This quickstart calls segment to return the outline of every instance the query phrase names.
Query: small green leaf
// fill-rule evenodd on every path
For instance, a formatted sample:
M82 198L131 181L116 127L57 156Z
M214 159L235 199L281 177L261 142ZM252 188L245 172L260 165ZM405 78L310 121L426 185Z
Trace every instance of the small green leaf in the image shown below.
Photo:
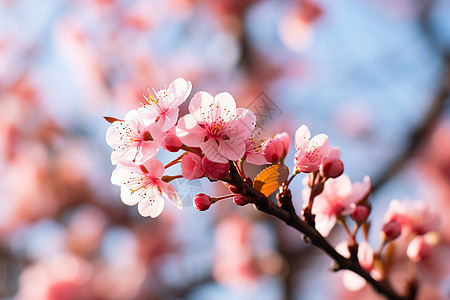
M276 164L266 168L257 175L254 181L253 186L254 188L263 194L267 197L274 192L285 182L288 177L289 173L289 168L285 165L280 164Z

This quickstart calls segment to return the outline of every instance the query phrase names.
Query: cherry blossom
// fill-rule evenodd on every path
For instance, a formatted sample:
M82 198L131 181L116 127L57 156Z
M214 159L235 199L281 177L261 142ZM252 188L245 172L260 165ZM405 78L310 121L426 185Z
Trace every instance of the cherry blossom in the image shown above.
M310 139L311 135L310 131L306 125L303 125L299 128L298 128L295 134L295 145L297 152L294 158L295 165L298 171L308 173L318 171L320 166L328 156L330 152L330 147L328 143L328 136L324 134L319 134Z
M163 89L158 91L155 91L153 96L149 90L149 96L146 98L147 102L139 111L142 117L146 120L146 124L155 123L158 128L162 131L166 131L176 124L178 118L179 108L178 108L188 97L192 89L191 82L179 77L171 83L167 89Z
M161 162L154 158L146 161L141 165L135 164L131 162L123 162L123 164L119 164L113 172L111 179L112 184L121 186L121 199L124 204L132 206L138 204L138 211L143 216L149 216L154 218L160 215L164 207L164 198L175 204L178 208L182 209L182 202L177 192L173 186L163 181L162 178L165 168Z
M440 222L439 216L430 210L429 205L423 201L416 201L412 202L408 200L404 200L401 202L395 199L391 201L388 209L385 214L385 219L386 223L396 220L401 226L402 230L402 234L413 234L422 235L432 230L437 228Z
M325 183L323 192L315 197L311 212L316 215L315 220L317 230L324 236L328 236L329 233L334 226L339 215L347 215L353 213L355 206L353 205L357 203L370 191L370 179L367 175L362 182L356 182L352 184L348 176L345 174L335 179L330 179ZM303 191L304 202L307 206L311 189L307 185Z
M181 118L176 129L176 134L185 145L192 147L200 147L207 158L212 161L220 163L226 163L230 160L235 161L243 157L246 149L245 144L245 139L253 130L255 126L256 118L254 114L250 110L236 107L235 99L228 93L221 93L214 97L205 92L198 92L192 99L189 106L190 113Z
M126 115L123 121L118 120L113 122L111 127L107 130L106 139L107 143L114 149L111 155L111 161L114 165L123 161L133 161L140 164L142 161L156 156L160 147L158 143L153 140L150 133L150 126L146 126L140 117L137 110L131 110Z

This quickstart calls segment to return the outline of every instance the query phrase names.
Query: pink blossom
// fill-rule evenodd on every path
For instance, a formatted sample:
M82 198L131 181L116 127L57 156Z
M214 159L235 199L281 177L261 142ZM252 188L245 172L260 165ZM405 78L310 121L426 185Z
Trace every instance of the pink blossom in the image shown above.
M155 91L153 96L149 91L149 96L146 98L147 102L139 111L143 119L145 119L147 124L155 123L158 128L162 131L166 131L176 124L178 117L179 109L178 107L186 100L190 93L192 88L191 82L179 77L171 83L167 89L163 89L156 92Z
M285 158L289 149L289 135L285 132L277 134L276 135L263 143L261 151L266 160L271 163L275 163Z
M377 271L373 269L374 255L373 250L369 243L365 241L360 243L358 249L358 253L357 257L360 264L363 268L370 272L372 276L377 277ZM346 270L342 271L343 275L343 283L345 287L349 290L353 291L357 291L363 288L367 284L365 280L361 276L351 271ZM346 258L350 258L350 252L348 248L348 241L342 241L335 247L336 251Z
M192 180L197 179L203 176L204 172L202 168L202 158L196 154L192 153L186 153L188 154L184 155L181 161L181 165L182 173L183 177L189 180Z
M395 220L401 225L403 234L415 234L422 235L438 227L440 220L439 216L430 210L428 204L423 201L418 201L412 202L408 200L404 200L401 202L395 199L391 201L390 205L385 214L385 221L388 222Z
M194 205L195 208L200 211L204 211L208 209L211 205L211 197L205 194L201 193L195 196L193 201Z
M157 142L151 140L150 127L145 125L139 115L137 110L131 110L126 115L124 121L115 121L107 131L106 138L107 143L114 149L111 155L111 161L114 165L123 161L133 161L137 163L140 163L145 160L156 156L160 148Z
M261 151L262 144L262 140L257 138L254 132L245 139L245 151L244 156L246 161L252 164L259 165L267 164L269 163L262 154Z
M311 135L309 130L306 125L302 125L295 133L295 146L297 150L294 160L296 167L297 171L308 173L318 171L320 166L328 156L330 151L330 147L328 143L328 136L324 134L317 135L310 139Z
M111 179L112 184L121 186L121 199L123 203L130 206L138 204L138 211L143 216L149 216L154 218L160 215L164 207L164 198L175 204L178 208L182 209L182 204L177 192L173 186L161 180L165 170L163 164L155 158L146 161L141 165L136 164L129 162L120 163L113 172Z
M425 259L431 255L433 250L433 245L429 244L428 242L424 236L417 236L409 243L406 254L412 261L417 262L421 261L421 260Z
M243 157L246 149L245 144L245 139L253 130L255 125L256 119L255 115L249 110L240 108L236 109L236 103L232 96L228 93L221 93L214 97L205 92L197 92L191 101L189 107L190 114L186 115L179 120L176 130L177 135L184 144L191 147L200 147L204 154L209 160L220 163L226 163L230 160L235 161Z
M334 226L339 215L347 215L353 212L354 208L354 204L358 203L370 190L370 179L367 175L362 182L356 182L352 184L348 176L345 174L335 179L330 179L325 183L323 192L315 197L312 209L312 213L316 215L315 220L316 228L323 236L327 236ZM307 206L311 190L308 186L303 190L304 202Z

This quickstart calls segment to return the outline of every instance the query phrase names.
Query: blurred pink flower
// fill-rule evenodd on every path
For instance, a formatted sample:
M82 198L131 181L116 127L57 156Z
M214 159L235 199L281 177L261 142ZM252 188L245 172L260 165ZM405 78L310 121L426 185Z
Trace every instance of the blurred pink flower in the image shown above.
M312 213L316 215L315 220L316 224L316 228L323 236L327 236L335 224L338 216L351 214L354 210L355 206L370 190L370 179L367 175L362 182L356 182L352 184L348 176L345 174L335 179L330 179L325 183L323 192L315 197L312 209ZM303 192L304 202L306 206L308 204L309 196L311 191L310 187L306 186Z
M19 284L19 291L15 298L19 300L76 300L89 299L86 287L91 274L91 266L85 261L77 257L70 254L60 254L40 261L26 268L21 274Z
M330 152L330 147L328 143L328 136L324 134L320 134L315 136L310 140L311 134L309 130L306 125L303 125L299 128L298 128L295 134L295 146L297 150L294 160L294 162L298 171L308 173L318 171L320 166L328 156Z
M406 253L409 259L410 259L415 262L419 262L423 259L425 259L431 255L433 250L433 245L427 242L426 238L423 236L416 236L409 244Z
M138 211L143 216L149 216L154 218L160 215L164 207L164 198L175 204L178 208L182 209L182 203L175 188L171 185L161 180L165 170L163 165L158 159L151 159L146 161L141 165L135 164L131 162L126 162L119 164L113 172L111 179L112 184L121 186L121 199L123 203L130 206L138 204Z
M153 141L150 134L150 127L145 125L139 115L138 110L131 110L126 115L124 121L115 121L107 131L106 138L107 143L114 149L111 155L111 161L114 165L123 161L132 161L139 164L145 160L155 157L158 152L160 147L157 142Z
M214 97L205 92L198 92L191 101L189 107L189 113L180 119L176 131L177 135L186 146L200 147L207 158L212 161L220 163L226 163L230 160L235 161L243 157L246 149L245 144L245 138L254 130L256 119L254 113L246 109L240 108L236 109L236 103L232 96L228 93L221 93Z
M362 241L359 245L358 250L358 256L357 254L358 261L363 268L370 272L373 277L379 279L381 274L377 270L373 269L374 257L374 253L372 248L370 244L366 241ZM351 291L357 291L363 288L368 283L362 277L351 271L346 270L342 271L343 275L343 283L344 287ZM346 258L350 258L350 253L348 247L348 241L342 241L335 247L336 251Z
M438 215L430 210L429 205L423 201L418 201L412 202L408 200L404 200L401 202L397 199L392 200L388 209L385 214L385 219L386 223L395 220L402 226L402 234L413 234L422 235L438 227L440 223L440 219Z
M191 82L179 77L171 83L167 89L160 90L153 96L149 91L149 95L146 99L148 103L138 110L145 121L147 125L154 122L161 131L166 131L176 124L178 118L179 108L178 108L188 97L192 89Z

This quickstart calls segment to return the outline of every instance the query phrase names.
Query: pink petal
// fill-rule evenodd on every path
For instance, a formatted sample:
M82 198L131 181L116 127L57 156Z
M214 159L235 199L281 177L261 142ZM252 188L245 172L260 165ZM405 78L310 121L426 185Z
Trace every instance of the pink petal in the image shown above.
M374 253L372 248L368 242L366 241L362 241L359 245L358 250L357 257L358 255L358 260L361 266L365 269L369 271L372 269L374 261Z
M198 124L193 115L187 114L179 120L175 131L177 136L181 141L184 144L191 147L197 147L204 142L205 137L207 133L205 129L201 128Z
M155 199L146 200L148 199L146 199L139 202L138 206L138 210L141 215L145 217L149 216L153 218L154 218L160 215L164 208L164 200L162 197L158 195Z
M304 148L307 143L309 143L309 140L311 135L309 130L307 126L305 125L303 125L299 128L298 128L295 134L295 146L297 150L301 148Z
M189 95L192 89L192 85L190 81L186 81L186 80L182 78L179 78L175 80L168 86L167 93L168 96L171 101L170 105L173 107L177 107L181 105L187 98Z
M138 167L119 165L118 165L112 173L111 179L111 183L118 186L127 185L127 183L130 179L131 178L137 177L136 173L139 174L137 171L138 171Z
M156 178L161 179L163 175L165 170L164 166L158 159L154 158L153 158L143 162L143 164L148 171L148 174L152 177Z
M176 107L172 107L160 117L162 118L157 122L160 123L161 123L160 128L160 130L164 132L165 131L169 130L170 128L176 124L178 117L179 109Z
M138 110L135 109L128 112L125 117L125 121L130 127L130 128L132 131L137 133L138 131L144 127L144 125L141 120L139 114Z
M120 136L117 130L114 126L110 126L107 131L106 136L106 141L109 146L113 148L115 148L122 143L120 139ZM117 120L116 122L118 122Z
M237 117L228 125L232 128L230 133L227 132L230 136L237 137L244 139L250 135L254 130L256 122L256 117L253 112L247 109L242 108L238 108L235 113Z
M211 161L221 163L227 163L228 159L219 153L218 149L219 147L215 140L211 139L208 140L208 141L201 144L200 147L207 158Z
M156 119L156 118L160 116L160 112L154 107L150 105L143 105L145 106L138 109L139 115L142 121L144 122L145 126L150 126L154 124Z
M163 196L168 200L174 204L181 210L183 207L182 201L178 194L177 190L170 184L162 182L160 186L162 191Z
M357 274L347 270L344 271L343 272L343 284L348 290L353 291L357 291L363 288L366 284L366 280Z
M121 189L120 197L122 202L127 205L131 206L135 205L140 201L142 200L142 197L139 195L135 193L132 193L132 190L134 190L138 187L134 188L129 186L122 186Z
M236 108L236 103L232 95L226 92L224 92L219 94L214 97L214 106L215 104L214 110L216 114L216 120L218 116L220 116L225 120L232 117L235 112Z
M357 203L370 191L371 187L371 183L370 178L369 176L365 176L363 180L363 182L354 182L352 185L352 193L348 200L347 201L348 206L352 203Z
M346 240L344 240L340 242L335 246L335 250L340 254L346 258L350 258L351 255L350 254L348 247L348 241Z
M267 160L264 157L264 156L257 152L253 152L255 151L247 153L246 160L248 162L255 165L261 165L268 164Z
M154 141L147 141L141 143L140 151L136 157L136 163L138 164L142 163L147 160L156 156L159 151L160 147L158 143Z
M191 100L189 106L189 111L196 121L201 122L205 121L204 120L204 116L206 118L214 104L214 99L210 94L206 92L200 91L195 94Z
M336 216L334 215L317 214L315 220L316 225L316 229L322 236L327 237L330 232L336 223Z
M245 153L245 142L243 139L235 138L236 139L224 140L219 141L218 152L221 155L229 160L236 161L243 157Z

